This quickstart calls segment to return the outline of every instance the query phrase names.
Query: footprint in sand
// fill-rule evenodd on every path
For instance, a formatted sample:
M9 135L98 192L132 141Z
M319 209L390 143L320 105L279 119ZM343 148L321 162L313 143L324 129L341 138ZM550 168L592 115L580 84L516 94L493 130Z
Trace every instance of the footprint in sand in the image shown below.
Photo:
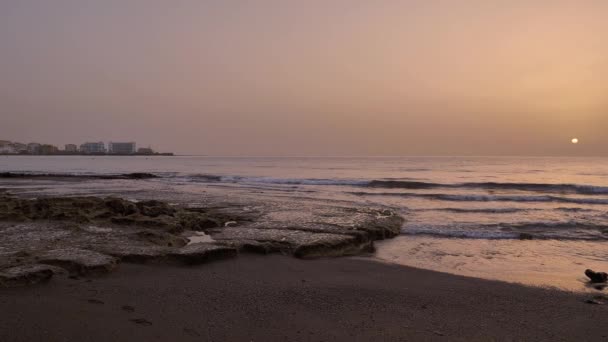
M153 325L151 324L153 323L145 319L141 318L136 318L134 319L130 319L131 322L142 325L147 326Z
M126 305L124 305L120 308L124 311L129 312L134 312L135 310L136 309L132 306Z
M200 336L200 332L199 334L196 330L188 328L184 328L183 331L187 334L191 336L198 337Z

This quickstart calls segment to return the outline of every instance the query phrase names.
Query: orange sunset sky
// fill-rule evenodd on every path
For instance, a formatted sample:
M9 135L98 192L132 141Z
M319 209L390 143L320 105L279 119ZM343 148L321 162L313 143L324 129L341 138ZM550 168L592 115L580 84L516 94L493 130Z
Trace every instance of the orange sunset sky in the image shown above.
M79 0L8 0L0 2L0 138L25 142L80 143L86 140L133 140L169 151L218 155L607 155L608 147L608 1L510 1L464 0L460 1L256 0L249 1ZM581 141L575 145L570 142L575 136Z

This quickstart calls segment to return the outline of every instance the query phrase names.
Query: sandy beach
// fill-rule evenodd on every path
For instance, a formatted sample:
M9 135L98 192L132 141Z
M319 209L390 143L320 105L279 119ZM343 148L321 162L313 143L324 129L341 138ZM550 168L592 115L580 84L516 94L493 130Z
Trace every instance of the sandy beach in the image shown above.
M319 341L498 340L557 341L605 340L608 336L607 306L586 304L582 295L470 278L382 263L362 258L302 260L281 256L265 256L245 255L239 258L192 267L121 264L116 272L97 278L56 278L47 284L0 290L0 311L4 313L0 325L0 341L263 341Z

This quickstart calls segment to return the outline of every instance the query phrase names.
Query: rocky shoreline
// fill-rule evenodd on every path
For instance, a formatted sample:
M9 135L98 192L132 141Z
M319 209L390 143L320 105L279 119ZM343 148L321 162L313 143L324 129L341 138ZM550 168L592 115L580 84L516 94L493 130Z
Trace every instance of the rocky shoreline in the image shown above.
M390 210L367 208L332 208L332 215L327 215L325 220L286 220L277 219L277 213L263 213L245 208L225 207L191 207L153 200L131 201L115 197L70 197L22 198L0 193L0 234L4 238L0 242L0 286L16 286L41 282L59 274L74 277L112 272L121 262L138 263L155 263L187 265L199 264L218 259L232 258L242 253L257 253L262 254L279 253L301 258L332 257L373 252L375 240L393 237L399 234L404 219Z

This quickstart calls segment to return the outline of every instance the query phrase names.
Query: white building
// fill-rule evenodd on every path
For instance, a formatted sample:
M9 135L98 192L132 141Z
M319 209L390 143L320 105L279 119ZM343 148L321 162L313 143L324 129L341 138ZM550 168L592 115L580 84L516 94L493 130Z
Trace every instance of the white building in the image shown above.
M110 142L109 145L109 153L114 154L134 154L136 151L136 143L134 142Z
M65 151L68 152L78 152L78 146L74 144L66 144L65 147Z
M104 142L84 142L86 143L80 145L80 152L85 153L91 154L102 153L106 153L106 149L105 144Z
M40 153L41 145L42 144L36 143L29 143L27 146L27 150L29 154L38 154Z
M27 153L28 151L27 145L22 143L17 142L13 142L12 144L13 150L14 148L15 153L19 153L19 154L23 153Z
M11 142L7 141L1 141L0 144L0 154L15 154L16 152Z

